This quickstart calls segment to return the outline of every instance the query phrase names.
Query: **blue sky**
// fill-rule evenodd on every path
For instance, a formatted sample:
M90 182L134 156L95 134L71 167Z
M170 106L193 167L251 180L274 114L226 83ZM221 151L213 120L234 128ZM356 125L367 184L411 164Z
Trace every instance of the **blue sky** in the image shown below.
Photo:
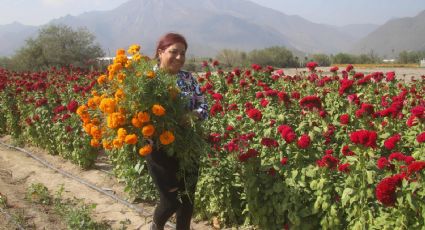
M250 0L261 5L278 10L290 15L298 15L313 22L334 25L361 24L366 23L379 24L383 24L390 19L401 17L411 17L416 15L425 9L425 0ZM67 14L76 15L89 11L98 10L110 10L128 0L0 0L0 6L1 10L0 19L0 25L7 24L17 21L29 25L40 25L46 23L52 19L67 15Z

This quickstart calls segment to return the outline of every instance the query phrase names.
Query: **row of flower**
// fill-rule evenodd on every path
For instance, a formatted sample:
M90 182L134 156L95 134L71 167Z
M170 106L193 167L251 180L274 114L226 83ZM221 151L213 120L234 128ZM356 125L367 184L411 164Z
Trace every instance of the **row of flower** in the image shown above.
M295 229L315 229L319 226L326 229L401 228L419 228L424 225L425 211L423 180L425 164L425 123L424 78L409 81L397 80L393 72L364 74L355 71L351 65L342 71L333 66L328 74L316 71L316 63L308 63L308 71L295 76L288 76L281 70L253 65L251 69L235 69L229 72L219 70L217 62L203 64L207 72L197 78L209 99L210 118L202 124L207 131L211 150L201 158L201 176L198 183L197 202L197 215L204 219L217 215L222 223L229 225L254 224L263 229L281 229L285 226ZM0 69L0 133L10 134L18 141L29 141L55 154L59 154L86 168L92 165L102 147L107 150L117 177L125 181L130 194L145 198L155 199L155 190L147 173L143 156L151 152L150 137L163 117L169 96L177 93L172 88L162 100L165 104L153 106L154 102L144 105L148 110L122 117L112 115L126 114L111 101L123 101L123 97L132 94L131 88L119 91L122 81L135 81L136 75L143 75L147 80L156 78L154 73L134 70L135 75L118 73L125 68L131 69L131 61L125 59L121 50L106 76L96 72L86 73L77 70L55 69L40 73L14 73ZM161 140L159 135L167 132L166 128L157 135L162 144L168 145L182 137L181 133L174 135L169 133ZM136 61L142 59L137 50L128 50ZM119 129L125 123L133 128ZM185 141L186 147L194 143ZM127 109L135 107L128 103Z
M203 91L208 95L211 109L209 119L206 124L213 150L204 161L203 176L198 184L198 208L204 216L219 215L222 221L230 223L252 223L264 229L280 229L284 226L296 229L373 229L377 228L402 229L419 229L425 225L425 191L424 187L425 163L425 77L413 79L397 79L394 72L376 72L367 74L356 72L351 64L341 71L338 67L331 67L328 73L316 71L317 63L307 63L308 70L296 76L288 76L281 70L253 65L251 69L235 69L229 73L214 68L218 63L205 64L206 72L197 79L203 84Z
M42 148L47 150L50 154L59 154L63 157L70 160L84 168L88 168L92 166L98 154L98 150L87 144L90 139L86 136L81 128L79 117L75 114L76 110L84 99L86 94L90 92L95 83L95 79L100 74L96 72L87 73L77 69L59 69L53 68L48 71L33 73L28 72L20 73L9 72L4 69L0 69L0 134L10 134L17 144L22 144L31 143Z

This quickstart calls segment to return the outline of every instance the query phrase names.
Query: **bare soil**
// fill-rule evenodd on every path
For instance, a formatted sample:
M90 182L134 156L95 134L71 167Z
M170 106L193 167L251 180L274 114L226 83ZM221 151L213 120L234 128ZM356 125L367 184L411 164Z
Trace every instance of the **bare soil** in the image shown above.
M19 229L18 224L25 229L66 229L66 225L62 219L52 211L52 207L35 204L25 200L25 193L30 185L36 183L41 183L46 186L52 195L63 185L64 189L63 196L64 199L71 198L84 199L84 203L97 205L93 213L93 219L99 222L104 221L111 225L113 229L121 229L123 221L129 220L130 224L126 225L127 229L149 229L150 224L154 208L154 204L144 203L132 204L144 211L142 213L138 212L108 196L101 193L77 181L63 175L47 167L30 157L25 153L12 149L0 144L0 193L7 198L7 207L1 208L5 212L0 212L0 230L7 229ZM110 167L101 160L95 164L94 169L84 170L64 159L59 156L53 156L40 149L29 146L24 147L35 155L45 160L55 167L63 170L71 174L114 194L122 199L126 199L126 194L124 191L124 185L118 182L116 178L109 173ZM205 222L196 223L192 222L192 228L201 230L208 229L213 229ZM2 137L0 140L5 143L12 143L8 137ZM12 221L7 216L13 216L16 221ZM166 227L166 229L174 229L171 227Z

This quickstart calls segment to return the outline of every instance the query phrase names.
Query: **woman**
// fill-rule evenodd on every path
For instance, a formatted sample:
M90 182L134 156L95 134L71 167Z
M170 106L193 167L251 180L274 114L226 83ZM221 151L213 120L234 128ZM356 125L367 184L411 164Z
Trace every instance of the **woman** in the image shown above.
M160 198L160 202L155 209L151 229L164 229L167 220L176 212L176 230L183 230L190 229L190 223L193 211L195 187L198 176L198 165L196 164L186 177L190 177L195 182L188 185L178 178L177 173L181 170L179 167L179 160L174 156L169 156L163 151L160 150L150 153L146 158L150 174L158 190ZM201 119L206 119L208 114L208 107L197 82L189 72L181 70L185 62L185 56L188 46L186 40L182 35L174 33L169 33L160 38L156 50L155 58L159 61L156 67L176 76L176 83L184 96L188 97L189 101L188 107L191 113L195 114Z

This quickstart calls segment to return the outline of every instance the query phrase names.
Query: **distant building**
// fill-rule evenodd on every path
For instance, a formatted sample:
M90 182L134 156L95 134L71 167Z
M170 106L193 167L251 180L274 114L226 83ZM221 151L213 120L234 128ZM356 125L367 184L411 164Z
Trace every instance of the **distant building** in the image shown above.
M384 63L394 63L395 61L395 59L386 59L382 60Z
M420 67L425 67L425 59L424 59L420 61Z

